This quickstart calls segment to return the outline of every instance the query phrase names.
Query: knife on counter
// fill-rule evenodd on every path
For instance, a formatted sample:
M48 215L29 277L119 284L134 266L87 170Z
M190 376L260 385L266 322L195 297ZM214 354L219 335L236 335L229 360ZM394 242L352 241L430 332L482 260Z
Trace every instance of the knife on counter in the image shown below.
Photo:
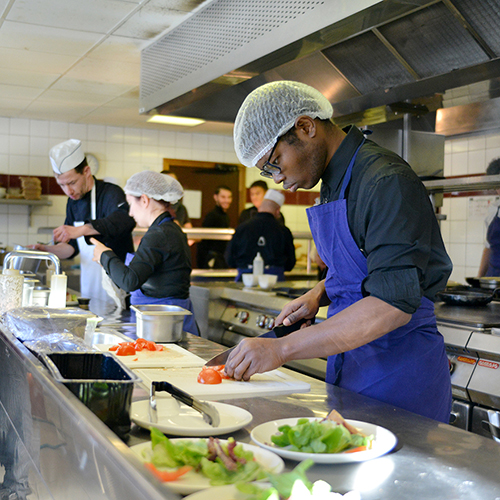
M281 338L295 331L299 330L301 326L309 320L304 318L293 324L288 326L282 325L276 326L270 331L260 335L256 337L248 337L251 338ZM210 367L211 366L217 366L225 364L230 354L238 345L235 345L210 359L210 360L206 362L204 366ZM314 319L310 321L313 325Z

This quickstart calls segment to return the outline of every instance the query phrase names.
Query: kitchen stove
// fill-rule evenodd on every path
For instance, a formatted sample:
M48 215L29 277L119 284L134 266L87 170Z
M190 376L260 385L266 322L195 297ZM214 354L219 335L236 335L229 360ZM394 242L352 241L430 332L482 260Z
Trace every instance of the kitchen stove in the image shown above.
M494 333L500 325L500 303L492 302L486 306L476 307L454 306L438 303L435 308L438 328L443 335L450 364L453 400L451 424L491 438L496 431L495 426L496 419L500 414L500 337Z

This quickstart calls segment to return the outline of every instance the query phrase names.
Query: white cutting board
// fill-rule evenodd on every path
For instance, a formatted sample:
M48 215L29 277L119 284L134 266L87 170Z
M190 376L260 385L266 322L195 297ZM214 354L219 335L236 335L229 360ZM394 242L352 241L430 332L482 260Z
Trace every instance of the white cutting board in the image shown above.
M298 380L278 370L252 376L250 381L244 382L223 379L221 384L202 384L197 382L197 378L202 368L197 367L187 368L147 369L141 369L136 371L148 391L152 381L167 381L188 393L200 399L214 401L226 399L279 395L310 392L310 384Z
M183 348L175 344L162 344L165 350L161 351L150 351L146 350L138 351L135 355L127 356L116 356L115 351L109 351L109 348L117 344L96 344L94 347L103 352L110 352L120 360L124 364L128 367L133 369L140 368L154 368L177 367L200 367L205 364L205 360L197 356Z

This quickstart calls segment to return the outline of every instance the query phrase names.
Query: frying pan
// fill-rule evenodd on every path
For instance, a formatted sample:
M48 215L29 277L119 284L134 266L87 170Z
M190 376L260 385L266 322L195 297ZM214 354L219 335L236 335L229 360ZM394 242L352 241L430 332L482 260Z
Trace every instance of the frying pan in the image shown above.
M468 290L449 290L437 293L437 297L444 302L451 305L474 306L484 306L491 302L496 296L500 288L498 288L490 292L483 290L472 289Z

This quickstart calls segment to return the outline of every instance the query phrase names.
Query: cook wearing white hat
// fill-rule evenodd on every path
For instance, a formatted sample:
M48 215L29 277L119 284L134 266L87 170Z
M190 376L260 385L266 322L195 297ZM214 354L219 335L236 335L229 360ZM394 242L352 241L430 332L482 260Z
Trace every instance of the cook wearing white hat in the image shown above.
M56 175L60 175L68 171L77 167L85 161L86 166L86 159L82 147L81 141L76 139L70 139L53 147L50 151L49 156L53 170Z
M284 203L285 197L283 193L274 189L268 189L256 213L248 220L238 226L228 247L227 254L227 261L230 266L239 270L235 281L241 281L241 275L252 271L252 263L258 251L265 262L265 274L276 274L280 281L284 280L284 272L292 270L295 265L296 260L292 234L286 226L279 222L280 216L280 209Z
M102 270L99 264L92 261L94 246L87 244L86 237L95 236L115 251L123 261L128 252L134 252L131 232L135 225L134 221L128 214L128 206L123 190L118 186L94 178L88 165L80 139L69 139L51 148L49 158L58 184L68 197L65 223L53 230L53 240L56 245L32 245L33 248L53 253L62 259L75 257L80 252L81 269L80 292L83 297L101 300L110 300L102 285ZM112 296L114 300L121 305L125 305L123 297Z
M275 203L280 207L284 204L285 198L285 196L280 191L272 189L269 189L266 193L264 197L265 200L269 200L274 202Z

